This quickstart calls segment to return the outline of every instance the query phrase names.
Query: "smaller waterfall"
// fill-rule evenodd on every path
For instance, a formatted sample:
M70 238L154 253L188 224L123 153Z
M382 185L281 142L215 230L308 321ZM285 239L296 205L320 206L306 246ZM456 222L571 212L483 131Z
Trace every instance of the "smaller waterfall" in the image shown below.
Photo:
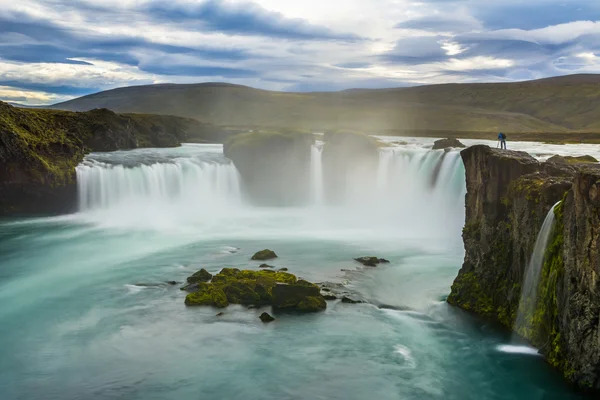
M548 213L545 219L541 229L537 237L533 252L525 273L517 316L515 324L515 332L521 332L527 328L527 322L535 310L537 299L537 291L540 281L541 272L548 240L554 224L554 209L561 202L557 202Z
M323 203L323 173L322 156L323 142L318 142L312 146L311 153L311 195L313 204L319 205Z
M237 172L232 163L207 162L189 158L187 159L178 159L172 162L155 163L148 165L141 164L134 167L126 167L122 165L113 165L88 159L77 167L80 211L86 211L124 207L133 210L153 204L157 209L172 206L180 210L192 210L197 208L212 209L240 203L241 198Z

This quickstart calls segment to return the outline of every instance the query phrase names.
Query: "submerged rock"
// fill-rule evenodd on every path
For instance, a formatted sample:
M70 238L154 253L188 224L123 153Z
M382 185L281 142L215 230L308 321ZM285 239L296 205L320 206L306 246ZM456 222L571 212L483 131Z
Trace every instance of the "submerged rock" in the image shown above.
M359 300L355 300L349 297L345 296L344 296L341 301L344 303L353 304L358 304L363 302Z
M288 271L288 268L280 268L279 271L284 271L284 272Z
M378 258L373 256L365 256L367 257L362 257L356 258L353 260L357 261L365 266L371 267L375 267L379 264L386 263L390 263L390 261L382 258Z
M267 249L265 249L254 254L251 259L261 261L265 261L273 259L278 258L278 257L274 251Z
M432 149L434 150L450 148L463 148L467 147L458 140L459 139L453 138L445 138L447 139L442 139L435 141L433 146Z
M178 282L174 281L167 281L167 285L168 284L173 286L178 284Z
M205 269L201 269L201 270L195 273L191 276L187 278L187 282L191 284L201 282L207 282L211 280L212 278L212 274L211 274Z
M271 322L275 320L275 318L271 316L271 315L265 312L261 314L259 318L263 323L267 323Z
M220 312L215 315L218 317L225 315L224 314L224 312Z
M261 264L259 267L259 268L264 269L273 269L276 267L266 264Z
M325 300L329 301L333 300L337 300L337 296L330 294L324 294L323 296Z

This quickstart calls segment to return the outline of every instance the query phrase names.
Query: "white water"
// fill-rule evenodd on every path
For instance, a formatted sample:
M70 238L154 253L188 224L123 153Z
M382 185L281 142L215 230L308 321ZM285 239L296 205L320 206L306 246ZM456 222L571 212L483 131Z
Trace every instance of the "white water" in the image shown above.
M329 239L349 236L376 241L396 237L418 241L424 238L438 237L445 242L449 240L460 247L460 230L464 222L464 168L458 152L433 151L426 149L409 149L389 148L381 149L378 170L356 170L343 177L348 183L342 205L328 206L325 198L323 177L322 146L318 143L312 148L311 169L311 202L302 207L259 208L247 203L241 191L238 174L233 164L222 155L222 147L213 145L186 145L178 149L162 149L90 154L77 170L79 186L80 210L78 217L88 222L104 226L140 229L196 231L211 237L235 234L245 237L260 235L267 237L281 237L281 223L296 228L285 231L285 235ZM434 242L431 249L439 245Z
M313 204L319 205L323 203L323 177L322 154L323 142L317 142L311 149L311 195Z
M537 292L546 249L547 248L548 240L554 224L554 209L560 203L556 203L548 213L545 219L541 229L537 237L534 249L530 260L526 270L523 282L521 296L514 329L518 332L527 325L527 321L535 309L537 298Z

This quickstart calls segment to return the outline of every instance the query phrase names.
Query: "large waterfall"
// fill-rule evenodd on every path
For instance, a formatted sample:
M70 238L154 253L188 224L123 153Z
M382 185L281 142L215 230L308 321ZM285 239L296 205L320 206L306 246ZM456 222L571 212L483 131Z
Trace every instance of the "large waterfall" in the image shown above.
M549 237L552 231L555 219L554 209L560 203L556 203L549 211L544 221L541 229L537 237L533 252L525 273L522 288L521 296L515 324L515 331L520 332L528 328L531 317L535 310L537 299L537 292L540 281L540 277Z
M222 147L217 145L186 145L178 149L143 149L126 152L100 153L90 154L77 169L81 215L94 216L103 223L113 222L139 226L154 223L162 227L166 223L199 226L211 221L214 225L234 215L241 216L256 230L266 222L259 217L266 209L253 207L244 198L241 188L239 175L233 163L222 155ZM312 147L310 171L310 201L304 207L294 208L294 218L307 226L321 226L324 231L330 229L378 231L382 236L387 231L412 237L436 235L452 227L452 237L460 239L459 231L464 221L464 168L458 152L433 151L422 148L389 147L380 150L379 164L375 170L364 170L342 177L348 182L342 194L343 202L334 205L328 204L324 191L324 168L322 160L323 143L319 142ZM276 209L270 213L284 213L285 209ZM291 215L291 208L285 218Z

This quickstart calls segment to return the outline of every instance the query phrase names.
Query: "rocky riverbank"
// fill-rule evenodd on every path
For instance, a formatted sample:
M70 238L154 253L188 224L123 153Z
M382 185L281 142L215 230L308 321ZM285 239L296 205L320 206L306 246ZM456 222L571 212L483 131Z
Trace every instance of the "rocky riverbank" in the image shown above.
M565 162L555 159L542 164L526 153L493 149L486 146L472 146L461 153L465 165L467 189L466 202L466 218L463 236L465 247L465 259L447 302L498 322L512 329L516 318L525 271L544 218L557 202L562 202L555 208L556 222L547 248L533 314L527 316L527 323L517 332L541 350L550 364L560 370L569 381L584 389L600 389L600 287L598 279L600 272L600 169L597 164Z
M75 168L82 160L85 154L91 151L109 151L131 149L142 147L178 147L181 141L215 141L213 126L190 119L167 116L130 114L121 115L105 109L100 109L82 113L37 109L22 109L0 102L0 193L0 215L60 213L72 211L76 200Z

